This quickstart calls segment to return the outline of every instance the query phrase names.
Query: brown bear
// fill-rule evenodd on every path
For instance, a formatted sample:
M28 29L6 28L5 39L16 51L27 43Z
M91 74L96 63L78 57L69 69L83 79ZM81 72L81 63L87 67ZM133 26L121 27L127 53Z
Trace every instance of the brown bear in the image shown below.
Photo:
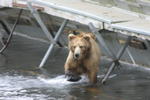
M66 61L64 68L65 68L65 74L69 76L70 75L75 76L73 77L78 76L83 74L87 75L88 78L92 84L97 82L97 73L99 69L100 58L101 56L100 49L97 43L96 42L95 36L91 33L83 33L83 32L77 35L71 34L68 37L69 42L68 44L69 50L69 54Z

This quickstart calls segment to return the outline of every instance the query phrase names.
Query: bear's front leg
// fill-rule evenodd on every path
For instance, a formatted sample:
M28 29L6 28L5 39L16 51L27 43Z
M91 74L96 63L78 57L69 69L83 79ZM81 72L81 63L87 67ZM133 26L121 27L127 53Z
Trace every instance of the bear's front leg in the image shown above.
M90 72L92 71L88 72L88 76L90 83L94 84L97 83L97 72Z
M65 66L65 76L67 77L67 81L75 82L80 80L81 78L76 72L76 71L70 68L73 68L69 66Z
M68 73L65 73L66 78L67 76L67 81L75 82L80 80L82 78L80 76L76 74L71 72L66 72Z

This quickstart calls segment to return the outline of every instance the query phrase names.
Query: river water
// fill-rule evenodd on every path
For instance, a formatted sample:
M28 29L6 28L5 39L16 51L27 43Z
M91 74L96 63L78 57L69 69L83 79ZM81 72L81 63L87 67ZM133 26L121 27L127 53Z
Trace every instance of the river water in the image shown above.
M48 44L32 40L17 36L14 36L11 43L7 49L0 57L0 100L150 100L150 72L145 70L141 70L141 68L126 66L122 66L117 68L111 75L105 85L100 84L100 82L94 86L90 86L87 79L83 76L79 82L68 82L64 76L63 66L68 52L66 48L60 48L56 47L53 51L43 69L39 69L38 66L45 52L48 47ZM109 65L103 61L100 68L101 70L98 76L98 80L101 80L106 70L105 66Z

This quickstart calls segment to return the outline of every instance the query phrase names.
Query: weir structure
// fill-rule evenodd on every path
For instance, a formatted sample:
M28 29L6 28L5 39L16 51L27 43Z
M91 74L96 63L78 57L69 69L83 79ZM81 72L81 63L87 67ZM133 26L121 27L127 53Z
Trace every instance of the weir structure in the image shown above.
M108 77L115 67L119 66L121 64L120 59L126 51L131 61L134 66L136 62L130 51L128 47L129 45L134 44L132 45L138 44L140 45L144 43L150 52L150 27L150 21L149 16L144 15L143 14L144 18L139 17L139 15L132 13L129 11L125 11L121 9L118 9L114 7L109 8L82 2L82 1L78 0L74 1L75 0L32 0L24 1L18 0L14 2L12 0L12 6L13 6L21 8L21 10L16 21L12 30L9 29L3 20L0 20L0 22L3 27L10 37L11 38L20 17L19 16L21 15L22 9L30 10L31 13L39 25L45 35L48 39L50 43L49 47L42 60L39 65L39 68L42 68L46 62L54 47L54 45L58 43L59 38L60 38L62 33L67 25L68 21L73 21L78 22L87 26L88 26L89 30L96 36L97 40L106 53L112 60L110 64L110 66L106 74L102 80L102 83L105 83ZM105 40L102 35L101 30L105 30L103 29L116 32L119 34L125 35L126 37L123 44L121 48L117 54L115 54L107 44ZM55 36L52 36L52 33L48 30L41 17L38 11L42 12L55 16L63 18L64 20L62 23ZM4 45L4 48L6 48L10 40L8 37L8 41L7 43L3 43L3 39L1 44L5 44ZM144 42L141 41L135 41L136 37L137 39L138 40L142 39ZM2 52L4 51L3 47L1 51ZM150 57L148 57L148 58L150 62ZM133 43L136 42L135 44Z

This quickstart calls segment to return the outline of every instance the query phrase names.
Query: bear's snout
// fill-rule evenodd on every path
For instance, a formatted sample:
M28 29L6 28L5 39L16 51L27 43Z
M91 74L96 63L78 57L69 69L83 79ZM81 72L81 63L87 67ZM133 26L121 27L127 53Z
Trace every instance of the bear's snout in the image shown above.
M75 53L75 58L77 58L81 55L77 53L76 55Z
M81 51L79 47L76 47L74 53L74 58L77 59L81 56L80 55Z

